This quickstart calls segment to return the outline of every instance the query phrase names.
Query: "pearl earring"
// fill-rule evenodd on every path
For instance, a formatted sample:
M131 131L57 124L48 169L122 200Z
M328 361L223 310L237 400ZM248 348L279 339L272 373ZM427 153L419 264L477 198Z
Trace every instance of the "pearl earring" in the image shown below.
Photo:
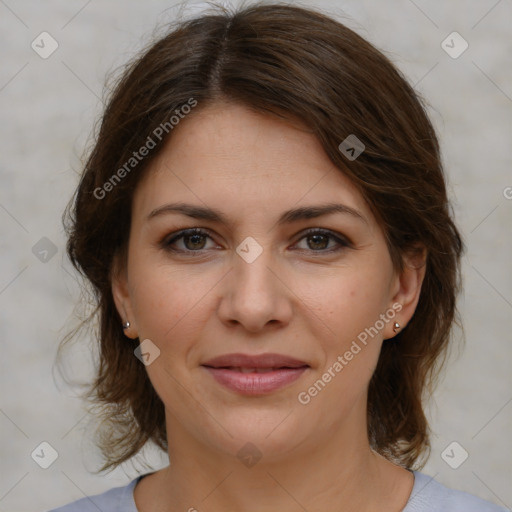
M395 322L393 326L393 330L396 334L398 332L400 328L400 324L397 322Z

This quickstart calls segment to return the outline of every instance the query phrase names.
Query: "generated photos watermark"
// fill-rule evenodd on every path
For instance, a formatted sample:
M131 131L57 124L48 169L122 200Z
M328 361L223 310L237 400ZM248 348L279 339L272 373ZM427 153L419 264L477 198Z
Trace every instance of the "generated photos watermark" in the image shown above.
M94 197L99 200L104 199L108 193L112 191L116 185L120 183L123 178L128 174L157 146L158 142L161 142L166 135L178 125L181 120L185 118L198 103L194 98L189 98L187 102L180 107L174 110L174 114L170 116L169 120L161 123L157 126L147 138L144 144L140 147L138 151L134 151L129 159L100 187L97 187L93 192Z
M357 340L353 340L351 345L347 351L345 351L343 355L339 355L336 360L317 381L305 391L301 391L298 395L298 401L303 405L309 404L312 399L320 393L333 378L342 371L367 344L369 340L374 338L377 334L383 330L385 326L395 318L397 312L402 311L402 305L399 303L394 303L386 312L380 315L379 319L375 322L373 326L366 328L357 335Z

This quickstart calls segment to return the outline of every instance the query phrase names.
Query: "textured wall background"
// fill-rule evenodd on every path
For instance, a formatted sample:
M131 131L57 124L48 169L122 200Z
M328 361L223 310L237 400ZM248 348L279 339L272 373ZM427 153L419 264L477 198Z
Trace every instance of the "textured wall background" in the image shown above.
M149 40L155 25L200 8L192 2L186 9L172 1L56 1L0 0L0 103L2 126L0 141L0 230L1 262L0 285L1 380L2 398L0 411L1 453L0 510L36 512L126 483L145 468L128 464L105 477L91 474L99 465L98 453L90 443L91 425L75 392L64 385L52 367L59 338L70 324L68 320L79 294L74 275L65 256L61 214L76 185L80 156L100 109L105 72L120 65ZM467 336L465 351L458 358L455 350L430 412L433 432L433 452L424 471L447 485L467 491L508 507L512 507L511 470L512 395L511 368L512 289L511 258L512 181L510 156L512 91L511 80L511 2L491 0L452 1L400 0L381 2L376 0L314 1L302 3L320 7L335 15L347 14L349 25L387 53L431 104L431 115L440 136L457 218L469 249L464 264L466 289L460 304ZM74 358L72 375L88 376L86 345ZM150 449L144 453L156 469L166 464L166 458ZM465 449L470 457L455 470L440 455L454 440L459 444L445 452L452 465L460 463ZM49 442L59 455L47 470L38 465L50 462L50 452L41 442ZM57 50L47 57L54 44L46 32L59 44ZM455 30L463 37L449 36Z

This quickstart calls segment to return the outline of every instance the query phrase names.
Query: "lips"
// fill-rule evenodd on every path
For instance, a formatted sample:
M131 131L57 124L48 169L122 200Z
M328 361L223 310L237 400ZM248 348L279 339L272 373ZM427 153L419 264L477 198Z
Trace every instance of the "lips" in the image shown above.
M285 367L262 368L256 368L234 367L228 367L224 369L226 369L243 373L266 373L280 369L285 368Z
M271 353L256 355L251 355L238 353L228 354L216 357L205 362L203 366L214 368L220 368L236 370L246 373L253 371L258 372L275 370L283 368L300 368L310 366L305 362L288 356Z
M265 395L276 391L290 384L299 378L310 366L306 363L291 357L278 354L265 354L252 356L245 354L229 354L210 359L202 365L217 382L230 390L243 395Z

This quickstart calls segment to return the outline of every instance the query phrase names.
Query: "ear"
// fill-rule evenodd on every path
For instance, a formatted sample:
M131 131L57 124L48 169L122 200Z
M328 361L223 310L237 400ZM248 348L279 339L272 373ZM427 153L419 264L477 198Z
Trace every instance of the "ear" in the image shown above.
M129 322L130 327L123 329L125 336L135 340L138 336L138 333L134 315L129 291L126 258L124 258L124 263L121 262L122 257L118 254L114 256L111 274L111 283L114 302L119 315L122 319L122 323Z
M387 323L384 339L392 338L404 329L412 317L416 309L419 300L423 282L425 276L427 261L427 249L423 246L417 246L402 256L403 260L403 270L395 274L392 291L392 297L389 307L396 311L396 315L391 323ZM393 326L396 321L400 326L396 333L393 329ZM400 303L401 309L397 308Z

